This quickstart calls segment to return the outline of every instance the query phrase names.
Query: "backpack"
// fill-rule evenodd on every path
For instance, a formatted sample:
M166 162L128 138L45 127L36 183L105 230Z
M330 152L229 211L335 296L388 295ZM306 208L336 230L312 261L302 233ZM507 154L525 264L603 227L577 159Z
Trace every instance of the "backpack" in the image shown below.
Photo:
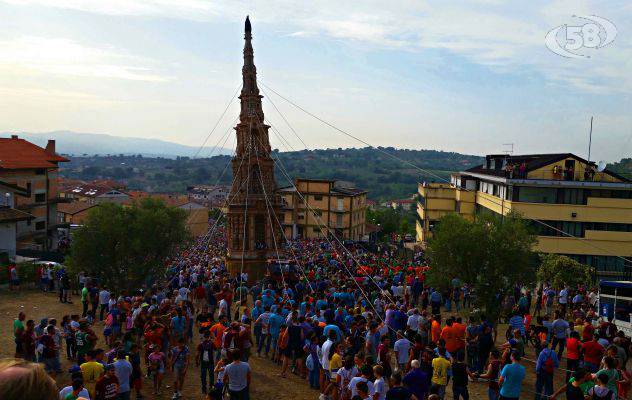
M545 372L550 373L552 374L554 371L554 363L552 357L553 351L551 350L550 349L548 358L545 360L544 364L544 368L543 368Z
M315 366L314 367L314 362L310 353L306 359L305 364L307 368L309 371L313 371Z

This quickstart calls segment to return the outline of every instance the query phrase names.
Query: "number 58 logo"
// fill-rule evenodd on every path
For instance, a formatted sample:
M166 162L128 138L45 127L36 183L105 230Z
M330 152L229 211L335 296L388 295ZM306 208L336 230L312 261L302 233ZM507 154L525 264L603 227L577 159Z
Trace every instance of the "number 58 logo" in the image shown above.
M604 47L613 42L617 34L616 26L606 19L597 16L577 15L573 17L587 19L594 23L587 23L582 26L569 26L565 24L559 26L548 32L545 38L545 46L554 53L563 57L572 58L584 57L588 58L591 56L574 53L571 51L577 51L583 47L596 49ZM564 37L566 41L562 47L557 39L558 33L564 29L566 27Z

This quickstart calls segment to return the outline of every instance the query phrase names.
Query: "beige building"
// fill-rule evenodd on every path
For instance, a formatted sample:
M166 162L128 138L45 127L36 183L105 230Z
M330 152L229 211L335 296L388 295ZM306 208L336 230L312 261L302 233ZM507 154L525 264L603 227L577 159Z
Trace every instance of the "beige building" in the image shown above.
M499 154L486 156L484 164L453 175L451 184L419 184L417 241L427 241L432 235L432 231L441 216L456 212L470 219L480 214L488 214L501 217L511 212L516 212L531 220L532 227L539 237L534 251L564 255L595 268L595 278L613 278L629 280L632 263L632 182L626 178L570 153L514 155Z
M283 225L286 238L322 238L327 232L343 240L361 240L365 234L365 216L367 204L367 191L361 189L336 187L334 180L296 178L294 186L279 189L278 194L283 198L283 207L279 219Z
M421 242L425 242L431 237L433 228L440 218L449 213L457 212L462 216L472 220L474 215L476 193L463 190L459 190L447 183L422 183L418 185L418 194L417 207L418 219L416 225L416 231L417 241Z

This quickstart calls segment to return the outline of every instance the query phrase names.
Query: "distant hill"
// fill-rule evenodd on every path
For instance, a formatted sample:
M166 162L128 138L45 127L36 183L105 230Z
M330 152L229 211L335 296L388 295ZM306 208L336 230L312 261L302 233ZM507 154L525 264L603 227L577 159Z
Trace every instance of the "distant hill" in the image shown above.
M612 163L607 165L607 169L611 171L621 175L627 179L632 180L632 158L623 158L618 162Z
M5 137L16 134L20 137L32 142L40 146L45 146L48 139L56 140L56 148L59 153L78 156L87 155L101 155L114 154L135 155L140 154L144 156L175 158L179 156L191 157L195 155L199 148L155 139L122 137L104 134L82 133L70 131L54 131L45 133L13 132L1 132L0 136ZM231 154L231 149L214 150L214 154ZM200 151L200 155L209 155L212 147L205 147Z
M463 170L482 163L483 158L478 156L431 150L416 150L385 148L381 150L407 161L427 171L423 172L390 157L375 148L308 150L289 152L274 151L273 158L277 159L275 177L279 186L289 186L290 182L284 172L291 177L335 179L343 186L351 186L368 190L370 199L379 200L410 197L415 193L419 182L448 179L451 172ZM232 170L227 164L230 160L230 156L223 155L210 158L191 159L187 157L172 159L131 156L89 157L72 157L70 162L61 164L61 174L68 178L88 180L107 178L125 181L131 190L184 192L187 186L199 184L229 184L232 180Z

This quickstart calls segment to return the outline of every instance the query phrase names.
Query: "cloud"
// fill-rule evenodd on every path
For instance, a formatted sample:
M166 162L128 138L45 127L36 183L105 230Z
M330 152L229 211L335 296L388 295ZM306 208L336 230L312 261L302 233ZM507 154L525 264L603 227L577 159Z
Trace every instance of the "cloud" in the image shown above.
M123 53L111 48L89 47L67 38L52 38L33 36L20 37L0 40L0 66L5 72L9 71L18 74L44 73L48 74L121 79L156 82L165 82L171 78L155 73L146 66L142 65L146 60Z
M19 6L41 6L67 9L92 13L119 16L148 16L178 18L197 19L207 18L210 15L216 15L217 8L214 2L202 0L0 0L6 3Z
M599 15L610 19L619 27L620 35L632 28L630 15L632 8L627 1L614 0L607 3L585 0L555 0L538 5L497 0L480 0L468 3L450 3L427 0L391 0L386 8L383 0L369 0L341 2L337 0L322 0L318 2L298 2L294 0L230 0L226 1L182 0L0 0L13 5L61 8L114 16L135 16L214 21L220 18L241 22L245 14L251 14L256 29L265 24L283 28L281 35L296 38L324 37L382 48L419 52L433 50L444 51L446 64L454 62L454 57L459 57L470 63L483 66L497 73L536 73L548 83L567 85L580 91L594 93L632 93L632 79L628 74L632 52L632 44L620 38L607 48L592 51L600 63L582 60L567 60L549 53L544 44L544 34L563 23L580 25L586 22L571 17L578 14ZM149 70L126 68L122 71L116 68L104 67L99 73L135 77L152 75Z

